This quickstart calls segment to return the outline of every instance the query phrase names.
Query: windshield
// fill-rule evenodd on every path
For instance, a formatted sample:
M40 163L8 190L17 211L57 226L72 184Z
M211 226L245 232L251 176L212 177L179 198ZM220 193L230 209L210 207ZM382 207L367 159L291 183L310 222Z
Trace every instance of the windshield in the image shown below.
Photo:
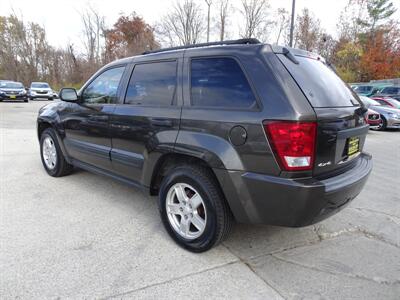
M16 82L0 82L0 88L15 89L23 89L23 87L22 83Z
M31 86L31 88L49 88L49 85L46 83L32 83Z
M299 63L297 65L290 60L283 54L276 54L278 56L297 83L310 102L313 107L344 107L359 106L359 103L356 99L351 88L346 85L334 71L322 61L317 59L300 56L295 56Z
M371 86L357 86L354 88L354 92L355 91L358 93L368 93L372 91L373 87Z

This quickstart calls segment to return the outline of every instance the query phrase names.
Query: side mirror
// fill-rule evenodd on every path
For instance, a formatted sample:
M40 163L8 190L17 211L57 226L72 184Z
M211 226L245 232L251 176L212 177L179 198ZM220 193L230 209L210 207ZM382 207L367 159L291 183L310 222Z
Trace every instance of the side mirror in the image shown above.
M76 90L73 88L63 88L60 90L59 97L62 101L71 102L75 102L78 100L78 96Z

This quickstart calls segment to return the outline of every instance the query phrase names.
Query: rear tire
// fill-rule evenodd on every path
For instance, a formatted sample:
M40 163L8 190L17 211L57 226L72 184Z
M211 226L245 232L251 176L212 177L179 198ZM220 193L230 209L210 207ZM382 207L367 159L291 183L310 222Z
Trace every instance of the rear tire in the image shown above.
M46 171L50 176L55 177L61 177L69 174L73 171L73 166L66 161L64 156L60 148L56 134L53 128L47 128L42 132L40 139L40 149L41 159L44 167Z
M203 252L208 250L222 241L227 237L231 229L233 221L233 216L216 179L210 170L204 167L189 165L182 165L174 168L164 178L161 184L159 195L159 208L162 221L167 231L177 244L186 249L193 252ZM182 201L177 198L185 199Z

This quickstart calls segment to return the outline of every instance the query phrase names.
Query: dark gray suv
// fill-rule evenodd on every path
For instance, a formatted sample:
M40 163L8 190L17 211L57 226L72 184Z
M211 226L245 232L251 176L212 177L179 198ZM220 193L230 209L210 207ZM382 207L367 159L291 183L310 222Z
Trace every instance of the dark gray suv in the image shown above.
M152 195L158 195L160 214L167 231L176 242L190 251L201 252L209 249L228 236L233 220L246 223L260 223L294 227L310 225L339 211L360 193L372 168L371 156L362 152L368 128L363 115L366 109L349 87L344 83L321 57L308 52L262 44L256 40L249 39L165 49L116 61L103 67L77 92L71 88L61 89L60 102L48 104L39 111L37 127L43 165L48 174L55 177L69 174L74 166L111 177L143 189Z

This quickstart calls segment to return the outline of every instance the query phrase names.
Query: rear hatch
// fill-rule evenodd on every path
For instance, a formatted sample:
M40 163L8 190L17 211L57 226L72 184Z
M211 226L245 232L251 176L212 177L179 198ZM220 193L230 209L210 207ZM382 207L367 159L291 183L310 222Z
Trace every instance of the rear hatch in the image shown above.
M368 132L368 126L365 121L364 114L367 111L351 88L341 80L332 67L329 66L322 57L305 51L277 47L273 50L291 75L308 100L315 112L317 117L317 135L313 174L320 177L331 176L336 173L342 172L351 167L356 161L364 146L366 135Z

